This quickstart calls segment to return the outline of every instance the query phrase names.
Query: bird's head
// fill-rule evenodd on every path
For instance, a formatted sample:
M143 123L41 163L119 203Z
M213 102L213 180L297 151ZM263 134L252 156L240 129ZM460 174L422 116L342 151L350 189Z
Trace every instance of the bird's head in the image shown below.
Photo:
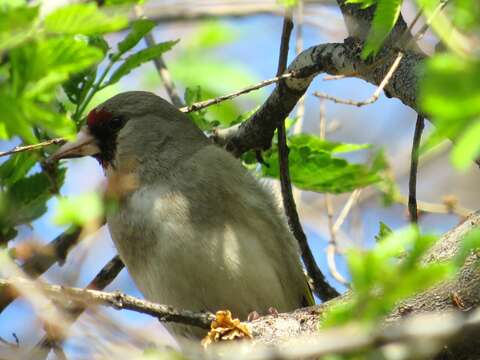
M184 114L168 102L152 93L140 91L133 91L118 94L90 111L86 119L85 125L80 130L75 141L68 142L62 146L50 157L49 161L87 156L94 156L105 169L111 166L115 167L126 158L166 169L179 158L205 144L207 140L199 128Z

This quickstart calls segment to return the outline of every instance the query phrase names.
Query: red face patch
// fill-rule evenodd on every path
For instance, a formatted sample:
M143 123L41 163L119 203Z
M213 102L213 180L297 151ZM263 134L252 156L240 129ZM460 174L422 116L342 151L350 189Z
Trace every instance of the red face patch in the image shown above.
M103 109L97 110L98 109L94 109L92 110L91 110L87 117L87 124L89 128L90 128L94 127L103 122L105 122L111 119L112 119L113 115L112 113L108 111Z

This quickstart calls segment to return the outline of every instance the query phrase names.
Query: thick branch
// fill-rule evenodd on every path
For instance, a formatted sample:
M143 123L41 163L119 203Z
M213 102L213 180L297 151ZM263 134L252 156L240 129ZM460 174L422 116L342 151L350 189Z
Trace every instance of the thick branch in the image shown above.
M348 39L343 43L324 44L311 47L298 55L290 65L287 71L295 72L296 76L285 80L283 90L281 92L278 85L265 102L253 116L240 125L233 128L217 130L214 138L217 143L224 145L237 156L250 149L264 150L270 147L274 131L279 121L288 115L305 92L315 76L321 73L327 73L333 75L349 75L353 74L373 84L378 85L384 80L398 53L392 50L384 49L373 64L367 63L360 58L362 43L352 39ZM417 65L424 59L423 55L410 51L406 51L398 67L385 88L388 94L399 99L406 105L418 111L416 102L418 77Z

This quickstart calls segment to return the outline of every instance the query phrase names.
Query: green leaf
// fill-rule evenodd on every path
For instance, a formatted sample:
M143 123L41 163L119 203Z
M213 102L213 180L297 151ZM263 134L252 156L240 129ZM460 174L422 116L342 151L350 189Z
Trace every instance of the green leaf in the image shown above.
M123 64L118 67L114 72L110 78L107 84L109 85L113 84L117 82L124 76L129 73L134 69L144 63L152 60L158 57L164 53L170 50L173 46L179 42L179 39L174 41L169 41L160 43L142 50L128 57Z
M357 164L350 164L346 160L332 157L332 155L337 149L346 150L360 149L365 147L364 145L356 146L343 145L338 143L330 143L312 135L302 135L293 135L288 139L290 171L291 179L294 185L301 189L319 192L339 193L350 192L357 188L363 187L379 181L380 177L366 166ZM265 176L279 178L278 152L275 147L264 153L264 159L268 166L262 165L262 174Z
M2 195L4 201L2 209L3 213L0 217L0 228L11 227L29 223L44 214L47 210L46 203L51 196L52 180L46 174L42 172L21 179L8 187L7 191ZM65 169L59 169L54 179L60 187L64 179Z
M454 259L455 265L459 268L464 265L465 261L470 254L474 251L478 251L480 248L480 229L473 229L465 235L461 242L460 248Z
M125 5L138 4L142 4L146 1L144 0L106 0L105 4L110 6L110 5L114 6Z
M368 8L376 3L376 0L347 0L346 3L349 4L360 4L362 9Z
M64 81L68 75L82 70L100 61L103 57L102 51L95 47L91 46L84 40L69 36L45 39L37 42L33 42L26 46L11 51L12 79L17 94L27 89L31 92L27 96L32 97L37 95L50 89L54 86Z
M14 154L6 161L0 165L0 184L3 186L9 186L18 181L26 175L34 165L38 158L37 154L33 152L23 152L21 153Z
M333 326L343 324L352 321L374 326L393 310L400 302L454 275L455 266L450 262L422 264L423 255L433 246L437 236L421 235L416 227L410 227L400 231L394 232L387 236L371 250L352 249L347 252L347 260L352 280L352 292L348 299L330 308L324 316L323 326ZM408 254L402 259L397 258L403 254Z
M377 53L380 48L394 26L399 16L403 0L377 0L377 5L369 34L362 53L362 57L366 58L371 55Z
M196 30L194 34L186 42L186 47L189 53L198 52L204 53L208 49L218 47L232 42L236 39L236 35L231 26L226 26L225 24L218 21L205 21Z
M112 60L118 59L126 52L136 46L141 39L149 32L154 28L155 24L153 21L146 19L141 19L136 21L131 24L131 29L127 36L123 40L118 43L118 52L112 56Z
M427 61L424 79L420 85L420 103L424 111L436 118L445 122L466 119L480 115L480 61L467 59L449 54L441 54L435 56Z
M308 147L311 151L315 151L320 152L325 151L329 152L333 154L353 152L370 148L372 146L369 144L356 144L344 143L332 142L325 140L321 139L317 136L312 135L308 134L300 134L289 137L290 146L301 147Z
M44 22L44 26L47 31L55 33L72 34L82 34L87 35L107 33L120 30L128 25L128 18L124 16L106 14L99 10L95 3L88 3L86 4L74 4L59 8L46 16Z
M383 240L392 233L392 231L390 227L384 223L385 222L380 221L379 230L379 232L375 237L376 242L380 242Z
M37 19L39 12L39 6L19 6L15 7L3 6L0 9L0 49L5 50L19 45L28 40L30 36L34 33L35 20Z
M103 214L103 206L101 198L97 193L89 193L83 195L66 198L59 198L58 208L56 209L56 213L54 219L55 223L60 225L73 224L80 226L99 221L99 220Z
M188 115L197 126L204 131L209 131L219 124L217 121L211 120L206 116L207 109L201 110L189 113ZM188 87L185 89L184 98L186 105L189 106L196 102L203 100L202 95L202 90L200 86L196 86L198 87L192 88Z
M455 146L451 155L452 162L458 169L466 169L479 154L480 150L477 139L480 131L479 123L480 115L480 61L478 60L464 58L450 54L440 54L429 60L426 65L424 78L420 85L420 103L423 110L430 115L435 126L434 130L424 147L430 148L437 144L446 137L454 141Z
M480 120L476 120L465 132L460 139L455 145L451 154L452 163L459 169L465 170L472 165L474 160L480 155Z

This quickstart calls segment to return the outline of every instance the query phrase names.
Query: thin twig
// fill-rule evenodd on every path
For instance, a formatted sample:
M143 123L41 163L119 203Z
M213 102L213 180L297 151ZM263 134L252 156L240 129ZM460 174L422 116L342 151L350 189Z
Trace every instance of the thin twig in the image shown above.
M348 281L342 276L338 270L336 265L335 256L337 252L337 248L336 233L334 229L333 212L333 207L330 194L325 193L324 198L324 203L327 213L328 225L330 237L329 239L326 253L327 257L327 265L332 276L339 282L344 285L349 285ZM319 123L320 131L320 139L325 139L326 131L326 126L325 105L323 100L320 100L320 125Z
M40 143L22 146L17 146L14 148L10 150L2 152L0 152L0 157L6 156L21 152L37 150L50 145L57 144L61 144L65 143L66 140L62 138L56 138L54 139L48 140Z
M283 79L291 78L296 76L295 72L289 72L273 78L265 80L235 92L215 98L194 103L192 105L179 108L179 110L185 113L201 110L205 108L239 96L264 87L277 82ZM50 145L57 144L63 144L66 140L63 138L55 138L41 143L23 146L18 146L10 150L4 152L0 152L0 157L9 155L20 152L37 150ZM171 102L174 102L173 97Z
M296 11L297 16L296 21L295 44L295 53L297 57L303 50L303 32L304 10L304 0L299 0L297 4ZM296 111L296 122L294 126L294 134L301 133L304 121L305 107L305 94L299 100L297 104Z
M24 289L28 289L37 286L52 300L61 301L72 301L83 307L87 307L93 305L101 305L113 308L119 310L129 310L144 314L150 315L157 318L161 321L168 322L174 322L208 329L212 320L216 317L208 312L197 312L186 310L178 310L170 306L159 304L144 300L119 292L107 292L95 290L36 283L26 279L18 278L13 279L0 279L0 287L16 287L20 286Z
M404 52L399 52L386 75L371 97L366 100L362 101L356 101L348 99L342 99L329 95L325 93L318 92L314 92L313 95L324 99L330 100L336 103L350 105L359 107L371 104L378 100L381 93L390 80L393 75L397 69L404 55Z
M157 70L165 88L173 104L177 107L183 107L184 103L179 95L174 83L172 79L169 71L161 55L153 59L154 64ZM148 47L153 47L156 43L152 33L150 32L143 37ZM135 6L135 11L137 18L145 18L145 14L141 5Z
M333 227L334 232L337 233L344 222L348 216L349 213L353 206L356 202L360 195L362 191L362 189L355 189L351 194L345 205L339 215Z
M315 261L314 257L308 244L306 236L301 225L293 196L289 171L288 158L288 148L286 142L286 134L285 123L283 119L278 125L278 143L280 176L280 180L283 203L290 228L293 234L298 241L304 263L308 273L313 281L314 286L314 290L323 301L331 299L339 295L337 291L327 283L325 278ZM293 24L291 18L291 14L287 11L284 18L277 73L278 76L285 71L287 61L288 49L288 44ZM282 87L282 82L278 85Z
M415 224L418 222L417 200L416 197L417 172L418 170L419 148L422 134L424 127L424 116L418 115L417 117L412 146L411 155L411 159L409 181L409 191L408 206L410 221Z
M265 80L235 92L215 98L203 101L197 102L191 105L180 108L180 111L187 113L200 110L227 100L229 100L239 96L272 84L291 77L295 77L294 71L289 73L281 74L273 78Z

